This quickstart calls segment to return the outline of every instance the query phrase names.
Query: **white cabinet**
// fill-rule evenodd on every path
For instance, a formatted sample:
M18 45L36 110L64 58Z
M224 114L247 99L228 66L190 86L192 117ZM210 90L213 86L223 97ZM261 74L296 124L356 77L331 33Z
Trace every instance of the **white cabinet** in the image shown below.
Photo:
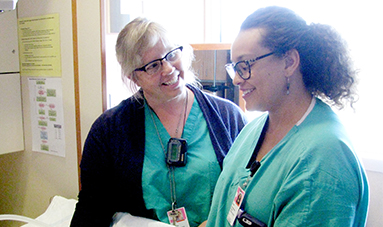
M0 23L1 27L0 32L0 154L2 154L24 150L23 116L22 115L21 88L19 68L18 40L17 31L17 21L16 10L11 11L0 12Z
M23 126L22 113L21 101L20 78L20 74L19 73L15 74L0 74L0 138L0 154L3 154L18 151L24 150Z
M0 12L0 73L19 72L19 60L18 47L17 24L17 19L16 10L11 10L13 11L8 11Z

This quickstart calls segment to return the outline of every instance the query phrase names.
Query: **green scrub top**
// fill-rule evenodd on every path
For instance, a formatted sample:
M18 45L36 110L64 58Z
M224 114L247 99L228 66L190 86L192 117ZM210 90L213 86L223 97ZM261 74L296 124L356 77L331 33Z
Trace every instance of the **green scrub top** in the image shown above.
M187 217L191 227L197 226L207 219L215 185L221 171L219 164L212 145L206 121L196 99L195 98L191 110L186 122L182 138L187 140L188 147L187 152L187 161L186 166L180 167L175 167L176 203L178 208L185 207ZM143 195L145 203L147 209L152 210L160 221L165 223L169 223L167 213L172 207L169 173L169 170L166 164L165 154L161 144L162 143L165 150L170 136L156 115L146 103L145 108L145 128L146 132L145 145L145 153L142 180ZM158 134L154 124L153 118L158 130ZM160 135L161 141L159 140Z
M354 151L341 122L331 108L317 98L313 109L303 121L292 128L282 140L263 157L260 168L256 172L245 188L246 193L241 207L246 212L269 226L320 226L324 227L343 226L365 227L369 200L368 181L364 170ZM246 168L269 115L265 114L247 124L235 141L225 159L222 172L218 181L208 222L206 227L231 227L226 219L235 197L238 186L242 186L250 174L250 170ZM237 221L233 226L238 227L243 226Z

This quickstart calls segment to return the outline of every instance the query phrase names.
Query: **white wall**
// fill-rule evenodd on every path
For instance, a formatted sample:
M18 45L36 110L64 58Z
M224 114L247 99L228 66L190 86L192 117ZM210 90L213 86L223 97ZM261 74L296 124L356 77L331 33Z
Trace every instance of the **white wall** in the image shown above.
M91 124L102 111L101 72L100 20L100 6L99 1L79 0L77 8L78 53L78 62L73 48L72 2L76 3L76 0L18 0L18 18L24 18L59 13L60 25L63 101L66 148L64 158L31 151L31 129L28 81L26 77L22 77L22 89L25 141L25 151L0 156L0 214L18 214L34 218L43 213L48 206L50 198L56 195L60 195L69 198L76 198L78 194L78 169L76 132L80 135L83 142ZM76 130L75 85L76 70L74 60L78 63L80 96L80 110L81 130ZM2 221L1 226L5 226Z
M382 227L383 225L383 173L381 172L371 171L367 171L367 175L369 183L370 189L370 199L369 214L367 223L367 227Z

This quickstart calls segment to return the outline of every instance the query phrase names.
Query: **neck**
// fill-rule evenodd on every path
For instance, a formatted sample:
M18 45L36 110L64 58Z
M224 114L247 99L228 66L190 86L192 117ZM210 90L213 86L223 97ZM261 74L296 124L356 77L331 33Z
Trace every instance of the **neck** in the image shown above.
M153 101L147 100L148 105L150 106L152 110L157 116L172 138L173 137L180 138L182 135L184 124L186 121L191 105L189 101L190 100L189 95L191 92L187 88L184 92L176 98L165 102L158 102L158 100Z
M172 98L168 99L159 99L158 97L154 97L151 95L145 95L144 91L144 96L148 104L156 113L159 111L164 111L169 113L167 114L171 114L173 112L179 112L178 109L182 108L184 105L186 98L186 97L188 90L186 87L180 94Z
M270 118L269 127L268 131L272 132L275 131L279 131L284 128L288 131L301 119L306 112L310 104L312 99L311 95L307 93L307 94L294 97L289 97L277 110L273 111L269 111L269 120Z

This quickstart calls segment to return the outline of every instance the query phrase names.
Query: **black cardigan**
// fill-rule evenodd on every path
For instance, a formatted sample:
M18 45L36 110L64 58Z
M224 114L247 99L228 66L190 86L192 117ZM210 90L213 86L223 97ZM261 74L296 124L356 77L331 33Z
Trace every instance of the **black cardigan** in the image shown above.
M118 106L104 112L93 124L85 143L81 163L81 182L82 188L79 194L79 198L70 227L103 226L109 226L115 212L128 212L133 215L151 218L153 214L145 208L142 190L142 174L145 146L145 117L143 101L132 97L121 102ZM224 158L236 137L247 121L239 107L229 101L203 92L197 88L188 85L194 94L206 120L212 142L218 161L221 166Z

